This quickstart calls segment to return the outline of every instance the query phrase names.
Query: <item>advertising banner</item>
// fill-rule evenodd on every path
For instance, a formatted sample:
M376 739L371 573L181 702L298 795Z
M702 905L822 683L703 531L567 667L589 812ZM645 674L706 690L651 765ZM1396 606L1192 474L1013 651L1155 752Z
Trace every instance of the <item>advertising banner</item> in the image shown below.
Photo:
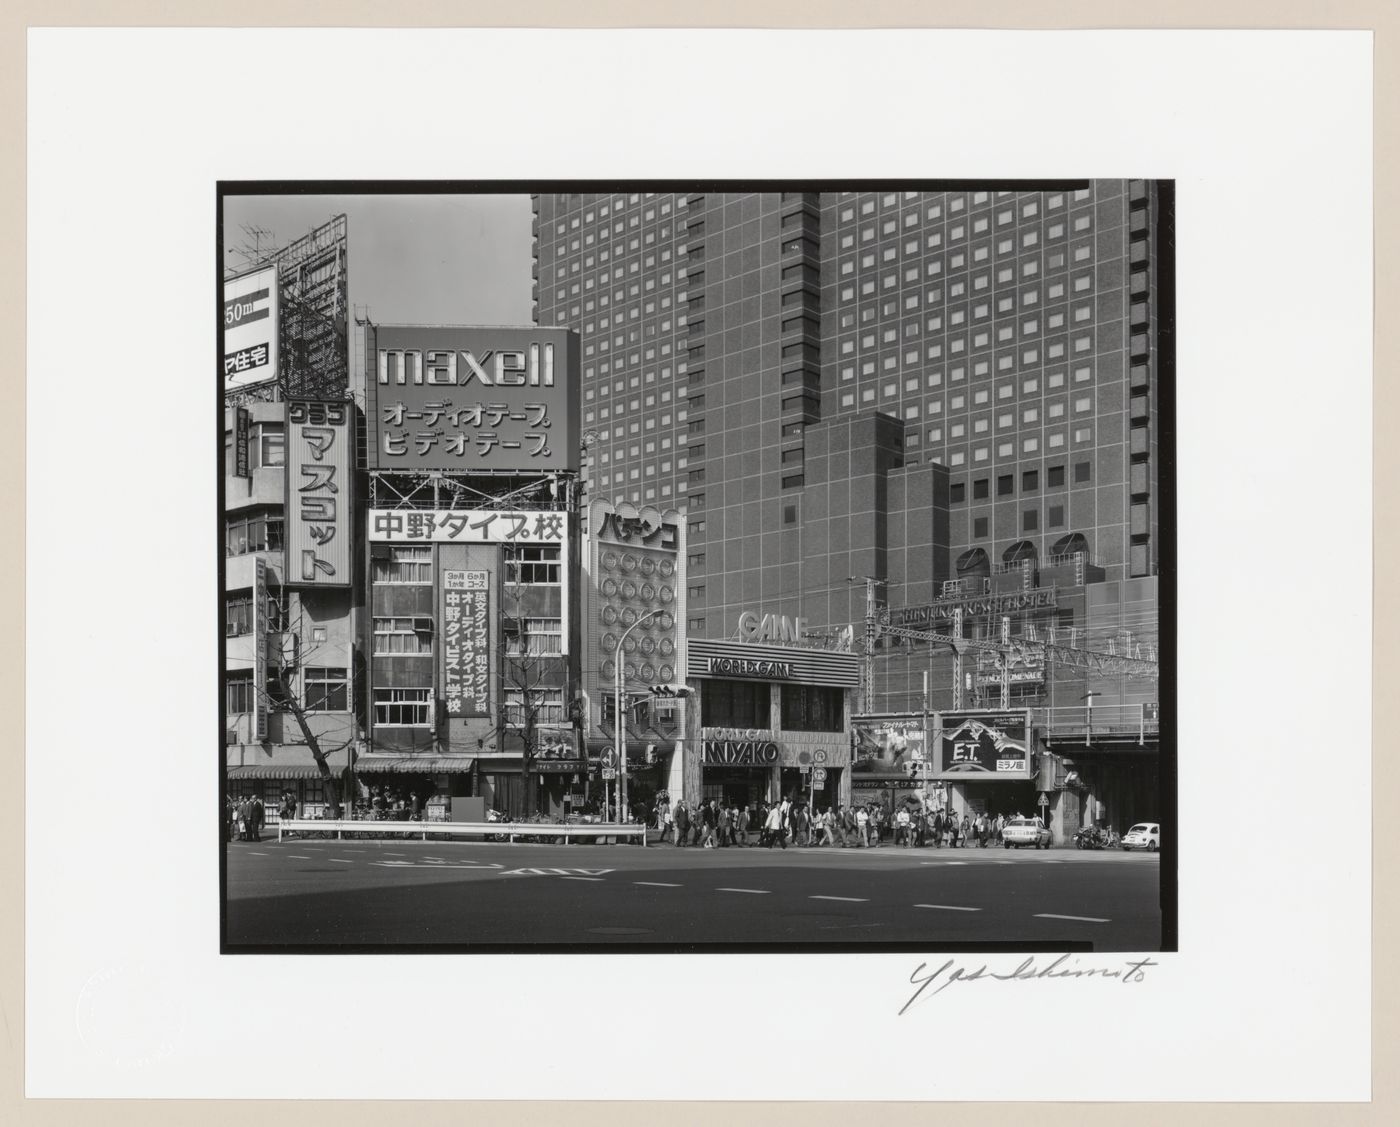
M448 717L489 717L489 573L485 571L443 571L443 614L444 696Z
M962 781L987 780L1029 780L1032 776L1031 735L1030 712L1022 710L1009 712L975 711L942 714L937 717L934 732L933 778Z
M925 739L924 720L921 714L863 715L852 719L853 743L853 785L861 785L863 779L881 785L923 777L925 756Z
M289 507L286 523L286 585L346 588L351 584L350 547L352 403L293 400L287 403L287 427L286 464Z
M225 391L276 380L278 373L279 297L277 268L273 265L224 281L223 286L224 347L222 370Z
M367 333L368 463L373 470L425 470L546 472L578 469L579 356L577 335L565 329L420 326L371 326Z
M424 510L372 509L369 514L368 539L373 542L416 543L478 543L565 544L567 537L567 513L563 511L457 510Z
M256 742L265 742L268 737L268 702L267 691L268 651L269 639L267 605L267 567L264 559L259 555L255 561L255 572L253 593L254 613L254 671L253 682L254 738Z

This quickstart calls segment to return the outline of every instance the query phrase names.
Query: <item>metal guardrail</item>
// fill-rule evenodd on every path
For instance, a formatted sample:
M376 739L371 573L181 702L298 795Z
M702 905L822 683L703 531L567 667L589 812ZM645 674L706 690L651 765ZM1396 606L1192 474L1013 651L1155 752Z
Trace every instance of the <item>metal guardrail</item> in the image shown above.
M512 844L516 837L575 838L615 838L640 837L642 846L646 845L647 826L640 824L595 823L591 824L519 823L494 822L478 823L440 823L363 820L302 819L280 821L277 826L279 843L283 838L283 832L335 832L339 840L346 831L366 836L392 836L420 835L425 842L429 834L436 836L455 836L506 837Z

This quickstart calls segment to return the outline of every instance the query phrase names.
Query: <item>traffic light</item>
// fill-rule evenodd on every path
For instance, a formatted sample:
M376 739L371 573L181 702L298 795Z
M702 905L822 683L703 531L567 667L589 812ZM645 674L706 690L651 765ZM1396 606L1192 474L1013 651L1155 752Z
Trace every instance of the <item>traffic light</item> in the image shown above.
M655 697L672 698L686 698L691 694L691 690L683 685L668 684L664 685L654 685L650 687L650 691Z
M904 765L906 773L910 779L918 779L920 772L920 763L916 761L909 761Z

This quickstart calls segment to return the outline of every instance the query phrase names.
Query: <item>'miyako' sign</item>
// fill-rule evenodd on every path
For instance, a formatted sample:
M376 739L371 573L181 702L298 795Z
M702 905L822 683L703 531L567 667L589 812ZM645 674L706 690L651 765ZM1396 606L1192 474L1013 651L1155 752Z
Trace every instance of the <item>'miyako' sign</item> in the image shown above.
M771 614L760 615L746 610L738 617L737 634L741 641L755 643L797 643L803 640L807 623L805 618Z

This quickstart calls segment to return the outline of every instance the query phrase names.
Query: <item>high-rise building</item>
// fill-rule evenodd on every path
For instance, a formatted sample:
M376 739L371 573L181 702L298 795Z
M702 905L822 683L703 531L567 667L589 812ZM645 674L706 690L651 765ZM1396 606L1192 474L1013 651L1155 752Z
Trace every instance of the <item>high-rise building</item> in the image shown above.
M965 652L884 631L869 649L861 710L866 714L977 708L1031 709L1040 759L1033 786L990 805L1019 805L1049 791L1066 830L1078 819L1156 817L1156 754L1157 732L1157 575L1161 559L1159 411L1162 365L1169 363L1172 185L1142 180L1101 180L1005 190L993 184L940 191L591 193L535 196L536 321L580 332L585 495L612 505L656 506L685 514L685 631L691 640L734 638L742 613L791 615L817 635L871 622L967 638Z

